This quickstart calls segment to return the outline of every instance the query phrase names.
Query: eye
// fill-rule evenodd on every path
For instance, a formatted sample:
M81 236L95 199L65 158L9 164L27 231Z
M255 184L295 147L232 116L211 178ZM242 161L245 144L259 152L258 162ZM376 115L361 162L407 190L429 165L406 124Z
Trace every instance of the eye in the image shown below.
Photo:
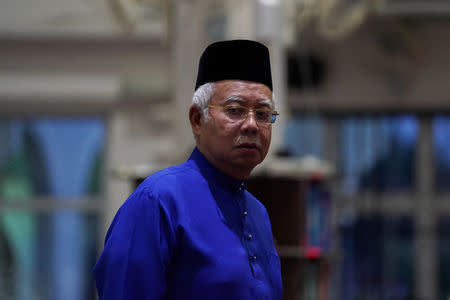
M258 120L264 121L268 121L271 117L271 112L269 110L261 109L262 110L257 110L255 111L255 115Z
M230 106L226 106L225 111L230 117L239 117L246 114L246 108L240 106L234 105L228 105Z

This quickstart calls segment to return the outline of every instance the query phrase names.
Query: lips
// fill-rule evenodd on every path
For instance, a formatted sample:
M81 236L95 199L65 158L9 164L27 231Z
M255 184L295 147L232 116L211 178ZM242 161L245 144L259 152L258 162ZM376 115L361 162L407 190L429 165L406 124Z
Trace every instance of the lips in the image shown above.
M239 148L250 149L256 149L254 150L258 149L258 145L255 143L243 143L238 146Z

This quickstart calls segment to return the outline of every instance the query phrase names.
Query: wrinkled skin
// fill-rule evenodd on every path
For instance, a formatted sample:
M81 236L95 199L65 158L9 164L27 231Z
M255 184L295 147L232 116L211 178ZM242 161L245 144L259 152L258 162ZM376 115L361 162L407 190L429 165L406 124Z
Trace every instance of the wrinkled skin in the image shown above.
M267 154L270 145L271 137L271 125L257 123L251 112L244 121L233 121L228 118L221 109L209 108L209 119L206 123L202 117L201 113L197 106L192 105L189 112L189 116L193 132L196 139L196 146L208 160L217 168L223 172L237 179L244 179L248 178L251 172L256 165L262 162ZM254 82L235 80L225 80L216 82L215 83L214 93L210 100L210 105L221 106L235 101L229 99L231 96L240 98L239 104L251 108L271 108L272 98L272 92L266 85Z

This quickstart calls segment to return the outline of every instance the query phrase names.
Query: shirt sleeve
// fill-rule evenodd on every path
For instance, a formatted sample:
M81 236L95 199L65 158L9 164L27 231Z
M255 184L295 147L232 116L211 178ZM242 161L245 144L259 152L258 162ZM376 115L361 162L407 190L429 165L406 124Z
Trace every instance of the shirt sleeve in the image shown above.
M167 284L167 273L175 242L175 235L167 209L147 190L138 188L125 202L117 213L110 227L106 236L104 249L94 269L94 276L98 293L100 300L151 299L165 299Z

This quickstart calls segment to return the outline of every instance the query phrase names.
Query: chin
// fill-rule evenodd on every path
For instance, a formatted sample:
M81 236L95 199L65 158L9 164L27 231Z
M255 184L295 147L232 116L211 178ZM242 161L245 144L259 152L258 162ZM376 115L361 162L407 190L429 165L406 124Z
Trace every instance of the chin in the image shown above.
M263 160L254 158L255 159L244 159L240 161L240 165L247 168L252 169L262 162L262 161Z

